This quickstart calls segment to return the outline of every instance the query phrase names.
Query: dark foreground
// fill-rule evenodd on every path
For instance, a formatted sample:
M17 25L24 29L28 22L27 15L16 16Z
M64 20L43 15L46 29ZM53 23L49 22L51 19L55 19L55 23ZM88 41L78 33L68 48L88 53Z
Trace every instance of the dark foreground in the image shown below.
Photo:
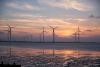
M16 65L15 63L11 64L5 64L2 62L1 61L0 67L21 67L21 65Z
M2 59L0 66L1 67L100 67L100 57L92 57L88 56L82 57L77 57L79 58L74 57L66 58L66 59L62 57L58 56L50 57L52 56L44 56L40 55L38 56L24 57L20 57L18 56L14 57L14 56L9 58L9 57L4 56L1 58L0 59ZM2 63L3 60L4 63ZM10 64L7 64L8 63Z

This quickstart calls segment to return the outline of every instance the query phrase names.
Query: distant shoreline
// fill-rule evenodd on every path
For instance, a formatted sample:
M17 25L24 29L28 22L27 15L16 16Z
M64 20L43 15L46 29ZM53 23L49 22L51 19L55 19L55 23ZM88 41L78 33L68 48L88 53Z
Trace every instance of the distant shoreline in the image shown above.
M41 42L35 41L37 42L29 41L0 41L1 42L16 42L29 43L99 43L100 45L100 42Z

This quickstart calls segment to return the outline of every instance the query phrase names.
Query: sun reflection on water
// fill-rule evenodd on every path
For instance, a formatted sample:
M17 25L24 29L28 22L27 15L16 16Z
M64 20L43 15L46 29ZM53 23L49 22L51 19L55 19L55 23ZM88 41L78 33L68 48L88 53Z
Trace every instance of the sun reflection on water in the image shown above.
M53 54L65 57L74 57L87 56L100 56L100 52L98 51L85 51L79 50L81 51L77 50L70 50L66 49L60 50L46 49L41 49L27 48L22 48L16 47L12 47L12 55L23 56L28 56L41 55L53 55ZM0 55L6 54L5 55L9 53L9 51L7 47L2 47L4 48L0 48Z

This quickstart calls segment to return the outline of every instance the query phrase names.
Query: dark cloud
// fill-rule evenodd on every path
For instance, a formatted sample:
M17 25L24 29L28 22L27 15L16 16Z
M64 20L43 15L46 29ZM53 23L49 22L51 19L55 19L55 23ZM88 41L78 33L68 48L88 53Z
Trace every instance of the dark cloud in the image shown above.
M93 32L93 30L90 30L88 29L84 31L90 32Z
M97 16L93 14L92 13L89 17L89 18L100 19L100 16Z

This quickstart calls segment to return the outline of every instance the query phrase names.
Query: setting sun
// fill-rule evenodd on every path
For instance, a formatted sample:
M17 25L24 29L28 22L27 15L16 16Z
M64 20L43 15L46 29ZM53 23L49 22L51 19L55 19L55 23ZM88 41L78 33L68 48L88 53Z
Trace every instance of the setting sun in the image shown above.
M59 37L69 37L74 35L71 35L75 32L71 30L64 30L62 31L58 31L57 34Z
M71 50L68 50L64 51L64 54L67 55L73 55L74 53L75 52Z

